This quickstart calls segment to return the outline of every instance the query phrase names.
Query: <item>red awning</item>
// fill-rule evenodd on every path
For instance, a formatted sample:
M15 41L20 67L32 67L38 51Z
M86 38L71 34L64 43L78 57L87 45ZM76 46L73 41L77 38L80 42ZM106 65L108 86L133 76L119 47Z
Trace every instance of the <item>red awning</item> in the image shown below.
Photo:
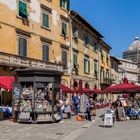
M14 77L6 76L0 76L0 87L5 89L8 90L12 90L12 85L15 80L15 78Z
M73 93L74 91L66 86L62 84L61 83L60 87L62 91L62 93Z
M101 94L105 93L103 90L97 89L97 85L94 85L94 90L92 90L93 94Z
M121 83L123 84L118 84L111 86L106 89L107 92L127 92L132 91L138 88L139 86L133 84L125 83Z

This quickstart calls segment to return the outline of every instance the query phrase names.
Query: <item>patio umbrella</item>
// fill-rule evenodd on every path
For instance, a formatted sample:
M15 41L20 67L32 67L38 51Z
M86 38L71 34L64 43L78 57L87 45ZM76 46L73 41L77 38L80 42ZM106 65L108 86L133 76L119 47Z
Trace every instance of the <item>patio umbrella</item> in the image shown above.
M73 93L74 91L66 86L62 84L61 83L60 87L62 91L62 93Z
M127 92L132 91L138 89L139 86L133 84L127 83L121 83L123 84L118 84L111 86L106 89L107 92Z
M103 90L97 89L97 85L94 85L94 90L92 92L95 94L101 94L105 93Z
M83 84L82 80L79 80L79 89L75 91L81 94L86 93L91 93L93 91L91 90L90 89L85 87L84 89L82 86L82 82Z
M15 82L15 78L14 77L6 76L0 76L0 87L6 89L6 90L10 90L11 92L12 88L13 82Z

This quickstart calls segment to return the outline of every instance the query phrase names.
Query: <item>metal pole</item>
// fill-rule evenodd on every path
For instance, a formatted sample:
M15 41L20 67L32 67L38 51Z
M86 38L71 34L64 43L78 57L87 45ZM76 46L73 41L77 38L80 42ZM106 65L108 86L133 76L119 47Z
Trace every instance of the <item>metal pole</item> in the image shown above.
M76 17L77 13L75 13L75 15L71 17L70 13L69 12L70 23L70 27L69 25L70 29L70 89L72 86L72 82L73 78L72 75L73 77L72 71L73 73L73 52L72 43L73 39L72 26L72 20Z

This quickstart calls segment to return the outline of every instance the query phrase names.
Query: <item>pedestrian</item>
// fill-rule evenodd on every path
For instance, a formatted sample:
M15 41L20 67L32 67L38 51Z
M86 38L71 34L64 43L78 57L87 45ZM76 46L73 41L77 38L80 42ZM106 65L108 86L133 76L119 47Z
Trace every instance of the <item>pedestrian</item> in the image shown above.
M63 118L64 120L64 109L65 107L62 99L59 99L59 105L60 117L61 121L59 122L62 123L64 122Z
M71 117L71 109L70 102L67 94L65 105L65 113L67 113L67 118L70 119Z
M87 116L87 120L91 121L90 109L91 105L90 107L89 97L86 101L85 106L86 104L86 110Z
M78 111L79 99L77 95L75 93L73 97L74 109L75 115L78 115Z

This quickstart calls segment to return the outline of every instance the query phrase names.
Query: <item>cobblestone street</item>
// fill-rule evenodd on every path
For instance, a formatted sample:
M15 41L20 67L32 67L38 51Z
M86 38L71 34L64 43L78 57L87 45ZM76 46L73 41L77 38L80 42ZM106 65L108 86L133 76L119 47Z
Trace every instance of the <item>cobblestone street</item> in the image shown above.
M88 127L94 122L84 121L77 121L76 122L75 117L71 117L73 118L69 120L65 120L64 123L43 124L20 124L7 121L1 121L0 124L0 140L36 140L61 140L73 133L75 131L82 127ZM97 111L97 116L99 116L103 113L105 109L103 109Z

